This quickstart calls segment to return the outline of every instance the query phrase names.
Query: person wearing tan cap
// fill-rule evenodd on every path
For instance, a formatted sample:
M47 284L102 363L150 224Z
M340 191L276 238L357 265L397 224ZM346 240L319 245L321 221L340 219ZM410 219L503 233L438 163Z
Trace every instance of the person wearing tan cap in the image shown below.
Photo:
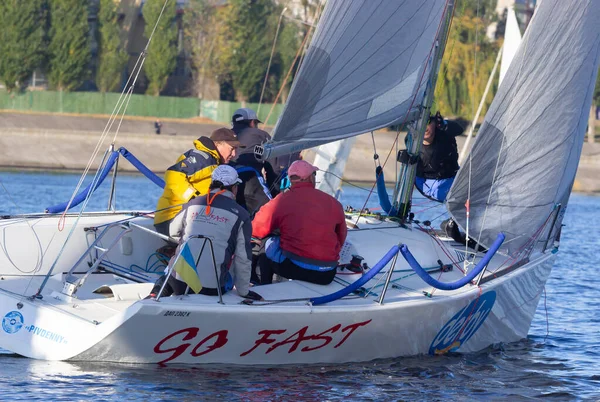
M167 169L164 176L165 182L164 191L158 201L154 221L156 232L173 237L177 235L176 228L179 227L177 217L182 208L182 205L194 197L207 194L211 180L211 174L218 165L229 163L235 157L237 149L241 145L233 131L227 128L220 128L212 132L210 137L203 136L194 141L194 147L179 156L175 164Z
M277 237L271 237L264 241L265 253L259 256L260 284L270 284L274 273L289 279L295 279L325 285L331 283L335 276L341 249L346 239L347 231L343 207L336 199L322 191L315 189L315 174L318 169L304 160L297 160L290 165L288 172L291 183L291 190L280 194L261 208L254 216L252 236L263 240L277 231L281 234Z

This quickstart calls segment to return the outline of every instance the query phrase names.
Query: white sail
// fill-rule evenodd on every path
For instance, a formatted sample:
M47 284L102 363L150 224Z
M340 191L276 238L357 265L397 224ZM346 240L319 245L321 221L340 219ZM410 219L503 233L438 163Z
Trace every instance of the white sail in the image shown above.
M600 49L600 9L596 0L581 1L543 0L530 25L487 114L469 158L459 172L448 198L448 208L455 220L464 228L467 222L465 203L470 198L470 235L489 246L500 231L506 234L508 251L513 255L528 243L552 216L558 205L566 206L577 169L598 69Z
M376 0L329 0L301 68L295 79L287 104L274 130L273 143L266 147L264 157L305 149L357 135L394 124L416 115L424 95L430 58L438 31L445 14L446 0Z
M316 156L313 165L319 168L316 179L316 188L329 194L335 196L341 188L342 178L345 169L346 163L357 137L352 137L346 139L337 141L319 146L316 150Z
M500 69L499 83L501 83L514 57L521 42L522 37L514 8L515 7L509 7L507 11L507 17L502 54L502 59Z

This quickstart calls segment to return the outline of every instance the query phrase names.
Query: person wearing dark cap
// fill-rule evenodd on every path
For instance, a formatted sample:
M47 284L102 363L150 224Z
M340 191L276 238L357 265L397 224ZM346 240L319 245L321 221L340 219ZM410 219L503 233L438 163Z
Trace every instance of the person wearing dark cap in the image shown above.
M178 249L175 255L179 255L187 243L195 262L197 261L195 268L200 288L195 291L201 295L218 296L220 287L223 294L233 289L233 284L239 296L255 300L262 300L261 296L249 289L251 272L251 256L250 240L252 225L249 214L235 202L235 196L238 186L241 182L235 169L228 165L220 165L213 170L208 194L194 198L185 204L181 212L182 219L178 224L177 230L179 239ZM172 269L161 296L180 295L186 292L194 293L176 270ZM164 281L158 281L149 297L157 297ZM204 246L204 239L195 236L200 235L211 239L212 251L208 245ZM173 268L177 258L172 258L169 263L169 267ZM217 270L216 275L213 260Z
M287 172L292 183L290 190L280 194L260 209L254 217L252 236L264 240L264 253L259 258L260 284L270 284L274 273L289 279L295 279L325 285L331 283L335 276L341 249L346 239L347 229L343 207L336 199L322 191L315 189L315 174L318 169L304 160L299 160L292 163ZM264 238L278 231L279 237Z
M232 117L233 130L237 135L239 140L244 147L236 158L232 163L238 173L242 183L237 194L237 202L245 208L252 214L271 199L277 194L277 190L273 184L277 179L277 176L268 162L257 160L254 154L254 147L265 143L271 139L271 136L265 131L258 128L258 124L261 123L253 109L247 108L242 108L235 111Z
M174 165L168 168L164 175L165 183L164 191L158 201L154 221L154 226L159 233L173 237L177 233L174 228L179 227L178 216L183 204L187 202L194 197L207 194L211 180L211 174L218 165L229 163L235 156L237 150L241 145L235 133L227 128L220 128L212 132L210 137L203 136L194 141L194 147L180 156Z

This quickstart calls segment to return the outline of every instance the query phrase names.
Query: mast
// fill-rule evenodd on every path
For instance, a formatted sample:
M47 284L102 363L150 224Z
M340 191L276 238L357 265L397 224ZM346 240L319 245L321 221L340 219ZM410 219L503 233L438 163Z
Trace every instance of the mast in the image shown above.
M427 84L421 110L420 116L409 125L406 137L406 149L410 155L418 156L419 155L434 98L434 94L439 70L448 36L453 14L455 0L448 0L445 12L445 16L440 28L431 60L432 66L429 77L427 77ZM398 217L405 221L410 211L413 187L416 175L417 164L401 163L396 183L394 194L394 207L398 212Z

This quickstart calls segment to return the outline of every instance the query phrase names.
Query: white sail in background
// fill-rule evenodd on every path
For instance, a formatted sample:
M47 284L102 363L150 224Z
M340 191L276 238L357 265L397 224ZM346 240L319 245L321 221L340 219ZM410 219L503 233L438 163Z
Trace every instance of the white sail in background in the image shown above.
M329 0L319 22L319 26L293 85L287 104L274 130L273 142L265 148L265 157L309 148L357 135L400 122L417 115L425 90L430 57L434 48L437 33L445 14L446 0Z
M522 38L514 7L509 7L507 11L507 19L506 23L502 53L502 59L500 69L499 83L501 83L514 57L521 42Z
M505 232L508 251L513 255L524 246L551 217L557 205L566 206L579 161L600 58L600 8L597 1L544 0L538 8L489 110L469 157L457 176L447 202L450 213L462 228L466 227L465 202L470 198L470 235L488 247L500 232Z
M342 181L341 179L344 173L347 160L349 156L353 146L356 141L356 137L352 137L319 146L316 150L316 156L313 165L319 168L316 179L316 188L329 194L335 196L341 188Z

